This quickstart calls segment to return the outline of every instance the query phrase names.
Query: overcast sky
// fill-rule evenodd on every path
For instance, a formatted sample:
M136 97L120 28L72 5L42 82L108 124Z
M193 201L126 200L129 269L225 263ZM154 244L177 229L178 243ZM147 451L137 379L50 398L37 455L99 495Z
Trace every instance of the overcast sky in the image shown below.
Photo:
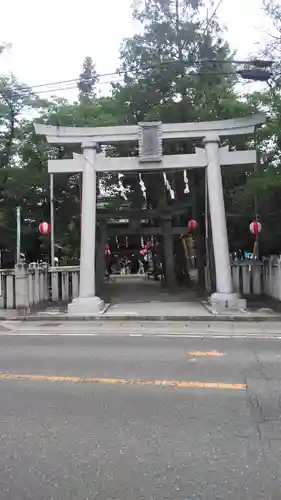
M12 71L20 81L32 85L55 81L73 79L79 74L84 57L88 55L93 57L99 73L108 73L116 70L118 63L118 50L123 37L132 36L135 27L132 21L130 8L131 0L82 0L71 2L67 0L50 0L46 1L30 0L20 0L6 1L2 0L1 4L0 25L0 40L11 43L13 48L0 58L0 72L7 71ZM227 37L233 49L237 49L239 57L245 57L255 49L255 44L263 38L260 29L264 28L264 15L261 9L262 0L223 0L220 10L220 18L227 27ZM111 79L104 77L105 82ZM101 84L101 91L105 88ZM66 94L61 91L59 95Z

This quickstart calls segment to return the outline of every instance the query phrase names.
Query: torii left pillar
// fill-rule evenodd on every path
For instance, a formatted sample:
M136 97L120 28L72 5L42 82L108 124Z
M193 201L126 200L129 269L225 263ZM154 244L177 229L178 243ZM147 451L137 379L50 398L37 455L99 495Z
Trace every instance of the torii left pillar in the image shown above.
M80 271L80 286L79 297L73 300L68 307L68 314L71 316L91 316L96 315L102 312L104 308L104 303L100 298L96 296L95 262L96 230L96 143L87 140L82 146L84 161L84 165L82 177L82 206L81 229Z

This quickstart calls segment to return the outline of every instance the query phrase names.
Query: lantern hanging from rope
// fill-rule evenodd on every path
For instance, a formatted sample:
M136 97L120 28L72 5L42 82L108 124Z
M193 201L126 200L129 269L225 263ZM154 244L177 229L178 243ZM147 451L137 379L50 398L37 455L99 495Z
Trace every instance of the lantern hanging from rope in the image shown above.
M47 222L41 222L39 225L39 232L44 235L48 234L50 231L50 224Z
M250 223L249 228L252 234L259 234L262 230L262 225L259 221L255 220Z
M196 229L198 226L198 224L196 220L192 219L188 222L188 229L191 231L197 230Z
M105 244L105 253L107 256L111 255L111 253L110 248L108 244Z

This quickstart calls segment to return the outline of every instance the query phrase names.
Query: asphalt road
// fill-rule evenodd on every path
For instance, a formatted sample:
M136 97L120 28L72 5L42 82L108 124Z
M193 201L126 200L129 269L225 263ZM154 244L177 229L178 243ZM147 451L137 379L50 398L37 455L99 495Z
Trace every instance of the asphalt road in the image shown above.
M103 336L91 337L21 336L0 336L0 499L11 500L171 500L281 500L280 454L281 436L280 381L281 377L281 339L240 339Z

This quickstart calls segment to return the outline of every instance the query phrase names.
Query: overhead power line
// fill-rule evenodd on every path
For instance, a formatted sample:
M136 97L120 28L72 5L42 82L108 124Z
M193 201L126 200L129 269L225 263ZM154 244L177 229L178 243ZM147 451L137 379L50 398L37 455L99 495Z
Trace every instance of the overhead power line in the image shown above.
M233 64L238 65L255 64L255 60L228 60L224 59L220 60L214 59L202 59L197 61L191 61L184 63L185 67L198 66L203 63L218 64ZM40 84L32 85L31 88L34 89L47 86L52 86L61 84L78 83L80 79L75 77L74 79L62 80L44 83ZM140 71L158 69L159 67L179 64L179 60L170 60L166 61L163 61L156 65L143 65L137 70ZM97 79L105 77L116 76L120 76L130 72L124 71L119 70L114 72L95 74L94 78L91 76L82 78L85 80L91 80L95 78ZM273 64L273 61L264 61L269 65Z
M72 84L74 85L71 85L59 88L45 89L37 91L36 90L36 94L51 93L58 92L62 91L73 90L77 89L77 84ZM102 82L98 82L95 84L96 86L105 85L109 85L113 83L119 84L117 83L123 83L123 80L119 79L121 80L116 80L114 81L110 80Z
M246 80L259 81L263 81L265 82L269 80L272 74L268 71L254 70L239 70L241 71L231 72L195 72L186 74L186 76L192 77L209 76L209 77L214 76L225 76L223 77L232 76L239 76ZM72 84L74 85L64 86L60 88L46 89L36 91L36 94L40 94L56 92L71 90L77 89L77 84ZM96 85L115 84L121 84L125 82L121 79L113 81L112 80L101 82L97 82Z
M273 65L273 61L269 60L263 61L256 59L249 60L209 59L202 59L198 60L191 60L184 63L186 68L199 66L207 63L217 65L223 65L227 64L238 65L253 65L257 67L268 67ZM67 88L57 89L52 88L61 85L65 85L69 86L73 84L75 88L80 79L78 78L61 80L32 85L33 86L19 86L15 87L15 90L35 90L36 93L41 93L39 89L51 87L51 91L57 91L64 90ZM101 78L118 76L120 77L130 72L123 70L119 70L119 71L97 74L93 76L85 77L84 80L88 80L97 79L96 85L110 84L113 81L97 81ZM144 65L135 70L132 70L131 73L135 72L137 74L138 72L164 68L167 66L180 64L178 60L170 60L166 61L163 61L156 65ZM238 74L235 72L225 72L225 74ZM193 74L204 74L199 71ZM218 71L217 74L223 75L224 73ZM50 91L48 88L44 93ZM119 79L116 83L120 83ZM209 71L208 74L212 74Z
M54 85L65 84L74 83L78 83L80 80L80 78L75 78L73 79L63 80L51 82L40 84L32 85L31 88L34 89L49 86L53 87ZM83 77L83 80L93 80L105 77L116 76L120 75L125 72L114 71L116 72L114 72L97 74L97 75L87 77L87 76ZM106 82L100 82L103 83L108 83Z
M226 76L236 75L241 77L245 80L253 80L268 81L272 76L270 71L273 61L256 59L252 60L227 60L203 59L196 62L186 62L185 67L194 68L185 74L190 77L203 76ZM76 79L62 80L34 85L30 87L26 86L17 86L12 89L8 87L0 88L0 93L4 94L7 90L10 92L24 92L28 93L33 90L35 94L48 94L53 93L77 89L77 85L79 78ZM125 83L121 76L126 74L125 70L108 73L103 73L95 75L95 86L115 84L120 84ZM227 64L243 66L243 69L238 69L234 71L223 71L218 69L217 71L193 71L196 66L204 63L208 63L216 65L223 65ZM171 64L179 64L178 60L172 60L163 62L156 66L144 66L139 68L139 71L135 71L135 77L141 81L142 75L137 72L156 69L160 70ZM108 76L117 77L119 78L99 82L99 78L108 77ZM88 77L84 80L91 80L93 77Z

